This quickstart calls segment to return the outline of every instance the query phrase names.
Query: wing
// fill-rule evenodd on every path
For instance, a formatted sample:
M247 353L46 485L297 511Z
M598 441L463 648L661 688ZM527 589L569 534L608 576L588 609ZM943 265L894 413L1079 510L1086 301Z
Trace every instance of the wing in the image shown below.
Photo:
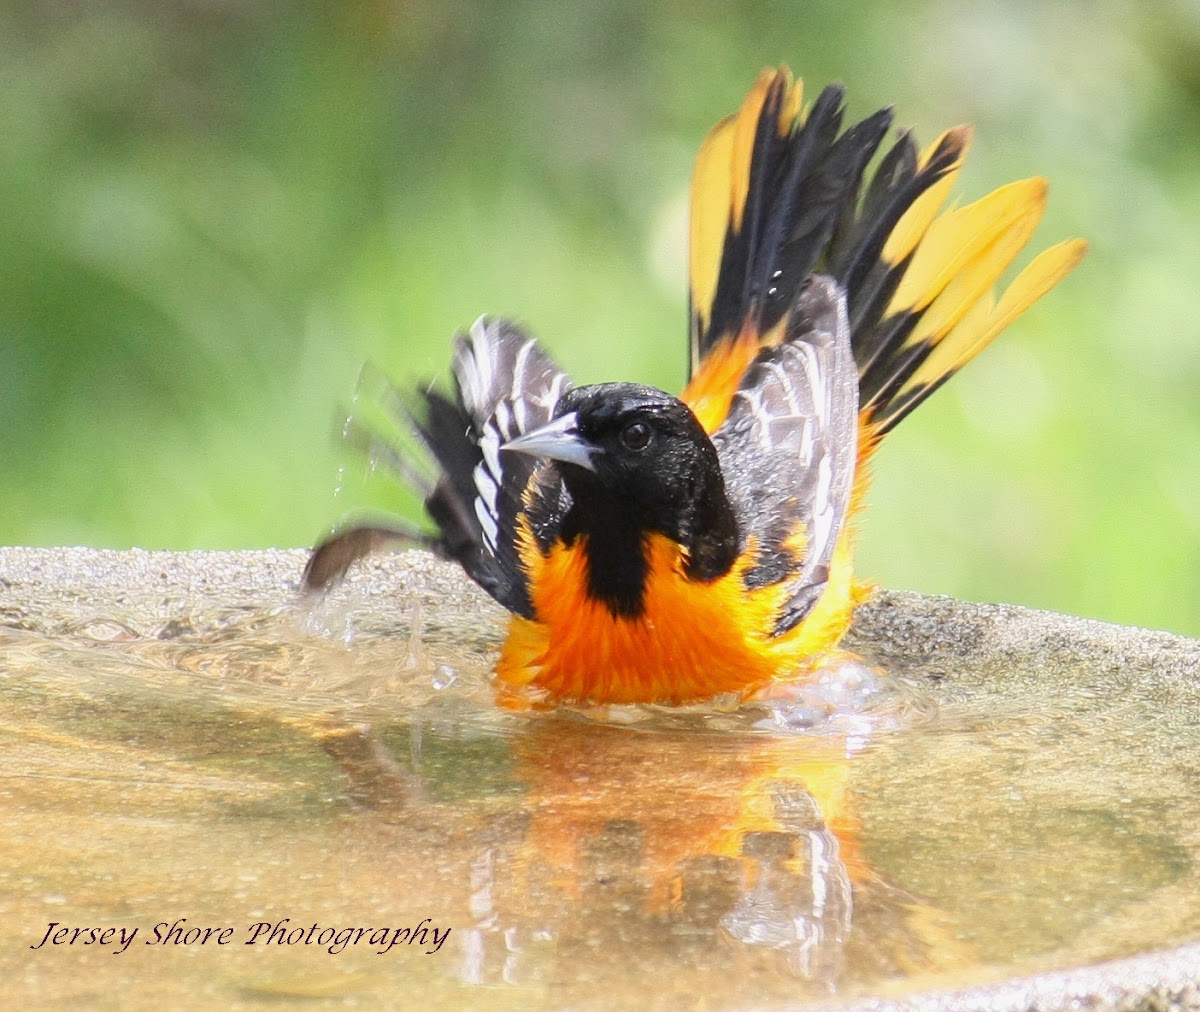
M789 594L776 622L776 636L794 627L811 609L828 582L830 562L848 510L856 465L857 381L844 293L831 277L817 275L806 284L787 317L783 343L762 349L745 373L726 419L713 436L742 539L756 553L743 579L750 590L787 581Z
M508 321L483 318L456 341L452 368L456 395L453 400L431 390L423 393L427 411L417 421L418 433L443 472L425 505L440 530L442 551L460 562L472 578L508 609L527 618L533 616L527 577L518 552L518 527L523 517L544 547L548 543L570 504L556 472L524 454L500 454L500 445L550 421L558 398L571 386L570 380L524 331Z
M556 471L523 454L500 454L500 445L549 421L559 397L570 387L570 380L522 329L504 320L482 318L456 340L452 369L455 386L449 396L431 387L418 393L415 404L389 384L375 397L400 426L412 432L437 465L437 477L431 481L413 463L410 447L353 426L346 435L424 495L424 504L438 531L431 535L395 522L379 524L361 523L342 528L315 549L304 575L305 587L322 590L341 578L357 559L395 541L420 544L460 563L468 574L502 605L523 617L533 617L527 576L518 553L518 529L524 519L541 547L547 548L570 504Z

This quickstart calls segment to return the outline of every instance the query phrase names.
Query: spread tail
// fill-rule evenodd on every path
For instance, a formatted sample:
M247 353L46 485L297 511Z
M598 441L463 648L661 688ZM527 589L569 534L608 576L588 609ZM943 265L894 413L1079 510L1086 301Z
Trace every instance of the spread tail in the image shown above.
M963 125L947 131L921 153L905 130L867 172L891 125L892 111L884 109L842 132L843 92L839 86L826 87L805 114L802 108L802 84L785 68L762 72L739 112L718 123L701 148L693 175L689 271L692 379L684 395L710 432L724 419L740 376L761 348L784 340L783 321L807 278L817 271L834 277L845 295L859 376L861 423L874 444L1078 264L1087 248L1081 239L1064 241L1039 254L996 299L992 289L1030 239L1044 211L1047 183L1038 177L1008 184L968 206L945 205L969 147L971 130Z

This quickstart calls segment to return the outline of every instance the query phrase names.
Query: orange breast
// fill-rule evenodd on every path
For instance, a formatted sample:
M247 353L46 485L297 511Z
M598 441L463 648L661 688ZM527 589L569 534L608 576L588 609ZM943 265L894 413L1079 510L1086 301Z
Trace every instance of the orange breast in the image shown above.
M648 538L649 574L643 616L636 619L619 618L587 594L584 538L568 547L558 542L543 556L527 529L520 530L519 552L529 575L537 622L513 615L496 672L502 687L533 690L548 700L593 703L681 703L708 699L727 693L749 696L775 681L803 679L821 658L836 646L848 628L854 607L872 593L871 585L853 581L853 533L848 519L833 556L827 589L808 616L784 636L771 635L787 592L784 584L747 591L742 576L753 553L752 546L726 576L707 584L687 580L681 547L660 534ZM713 348L682 395L708 433L714 431L725 417L741 376L762 346L779 341L782 327L762 337L749 330ZM859 462L849 514L859 510L867 486L867 460L875 448L875 435L867 423L859 431ZM510 694L507 701L521 706L526 697Z
M684 574L684 556L679 546L662 535L648 538L649 568L644 614L634 619L618 617L586 593L586 559L582 537L569 547L557 542L545 557L526 538L522 553L530 572L537 622L514 616L497 668L498 679L507 686L533 688L553 700L599 703L683 702L710 698L725 693L750 694L773 680L802 677L814 659L835 646L847 627L855 600L848 537L835 555L829 587L807 619L783 637L771 636L786 590L783 584L747 592L742 577L747 561L740 560L727 575L709 584L688 580Z

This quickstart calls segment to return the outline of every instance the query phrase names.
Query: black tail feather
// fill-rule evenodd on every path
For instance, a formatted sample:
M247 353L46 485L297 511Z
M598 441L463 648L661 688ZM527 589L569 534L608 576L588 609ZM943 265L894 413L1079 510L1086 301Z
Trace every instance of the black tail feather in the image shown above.
M749 325L760 337L771 333L796 300L803 284L815 273L830 274L844 291L864 400L882 410L919 366L905 343L921 314L893 306L893 298L912 260L913 249L885 251L900 222L926 192L960 165L970 137L967 127L948 131L923 160L910 133L904 130L876 161L876 156L893 120L891 108L884 108L842 131L844 93L840 86L825 87L803 119L788 125L793 95L790 75L781 70L766 80L760 105L748 103L730 128L737 139L751 127L747 116L757 115L748 168L727 177L736 190L740 178L746 187L740 218L736 212L728 219L710 306L693 307L693 363L703 359L715 344L735 337ZM931 348L922 344L918 358L927 357Z
M768 283L759 322L759 333L768 332L793 305L803 284L814 272L830 269L835 249L831 244L839 225L843 231L854 231L855 205L865 167L873 156L891 123L891 110L884 109L849 129L828 147L827 151L804 181L792 212L788 233L776 256L770 259L763 274ZM840 110L828 123L835 133L841 118Z

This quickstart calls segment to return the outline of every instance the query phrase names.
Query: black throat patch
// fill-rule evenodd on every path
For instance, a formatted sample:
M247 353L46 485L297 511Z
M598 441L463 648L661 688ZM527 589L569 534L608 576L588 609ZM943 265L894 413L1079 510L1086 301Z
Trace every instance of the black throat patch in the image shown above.
M561 536L568 547L581 537L587 572L587 592L592 599L602 602L614 616L633 619L641 617L645 610L645 595L650 572L650 535L656 533L674 540L686 549L688 560L684 568L685 578L702 583L712 582L729 572L737 556L737 536L732 514L727 508L692 535L638 518L634 509L625 504L580 502L578 498L564 520Z
M562 533L564 542L569 546L581 537L587 572L587 592L592 599L602 602L614 616L631 619L640 618L645 611L645 593L649 575L648 542L649 532L625 515L611 510L597 511L580 509L577 505L567 516Z

